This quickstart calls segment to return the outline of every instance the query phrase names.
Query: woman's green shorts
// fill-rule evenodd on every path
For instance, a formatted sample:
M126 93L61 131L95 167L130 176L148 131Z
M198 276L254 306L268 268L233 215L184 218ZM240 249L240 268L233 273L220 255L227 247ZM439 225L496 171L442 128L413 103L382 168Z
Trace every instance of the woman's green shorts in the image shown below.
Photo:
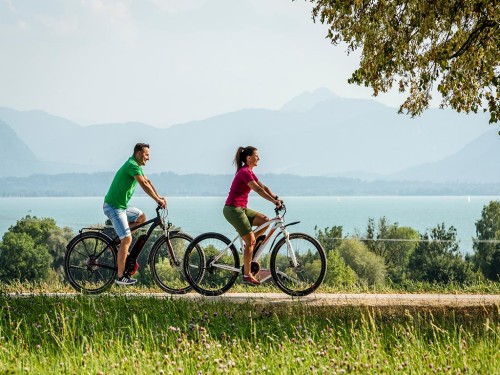
M240 236L244 236L252 231L252 226L254 219L258 213L258 212L248 208L228 206L226 204L223 209L223 214L226 219L236 230Z

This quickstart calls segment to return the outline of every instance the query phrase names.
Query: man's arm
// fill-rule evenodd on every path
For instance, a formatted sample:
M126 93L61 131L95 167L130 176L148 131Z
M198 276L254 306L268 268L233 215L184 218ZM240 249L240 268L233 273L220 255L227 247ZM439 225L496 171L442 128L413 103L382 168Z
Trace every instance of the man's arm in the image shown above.
M165 208L167 203L165 197L160 197L157 192L152 183L146 176L140 175L139 175L134 176L134 177L138 183L145 192L147 194L154 200L163 208Z

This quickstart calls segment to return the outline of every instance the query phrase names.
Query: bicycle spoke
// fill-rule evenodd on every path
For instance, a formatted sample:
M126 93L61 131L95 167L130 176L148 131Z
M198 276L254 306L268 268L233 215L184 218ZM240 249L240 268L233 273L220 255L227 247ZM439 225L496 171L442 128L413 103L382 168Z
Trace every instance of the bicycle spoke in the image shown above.
M171 235L168 239L164 236L157 240L153 246L151 254L151 260L150 267L151 273L156 284L163 290L169 293L178 294L186 293L191 288L186 279L182 262L186 250L189 244L193 239L189 236L181 232Z
M197 237L191 244L187 251L184 261L184 268L187 274L187 279L196 291L204 295L220 295L229 289L234 283L239 272L239 257L234 246L229 247L230 241L225 237L216 233L207 233ZM195 247L201 249L201 251L194 252Z
M274 279L278 287L290 295L301 296L311 293L320 285L323 280L326 270L326 257L323 250L317 241L308 235L296 233L290 234L288 243L284 238L279 242L273 250L271 258L271 270Z
M67 279L74 288L79 291L91 293L100 293L109 287L113 282L116 272L116 255L109 244L99 232L86 232L75 239L71 244L66 253L64 267Z

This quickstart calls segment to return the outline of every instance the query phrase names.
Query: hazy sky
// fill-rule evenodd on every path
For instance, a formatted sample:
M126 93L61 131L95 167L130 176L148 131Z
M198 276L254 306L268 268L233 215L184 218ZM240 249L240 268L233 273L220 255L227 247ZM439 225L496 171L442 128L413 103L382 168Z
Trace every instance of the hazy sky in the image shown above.
M156 126L165 126L246 108L261 108L278 109L287 101L303 92L325 87L342 97L370 98L371 91L363 87L348 85L347 80L357 64L356 56L347 57L344 46L333 46L325 37L327 28L319 22L315 24L311 18L312 4L303 0L16 0L0 0L0 105L20 110L39 109L73 120L83 125L110 122L139 121ZM377 97L380 102L396 107L401 99L396 93Z

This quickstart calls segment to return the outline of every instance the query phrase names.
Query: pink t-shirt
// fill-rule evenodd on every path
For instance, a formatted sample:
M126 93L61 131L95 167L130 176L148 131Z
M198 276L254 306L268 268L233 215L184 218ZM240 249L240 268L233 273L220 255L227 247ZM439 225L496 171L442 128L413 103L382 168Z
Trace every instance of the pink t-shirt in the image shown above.
M225 205L229 206L246 208L248 201L248 196L251 190L251 189L248 185L249 182L254 181L258 181L257 176L246 166L244 166L238 170L233 180Z

